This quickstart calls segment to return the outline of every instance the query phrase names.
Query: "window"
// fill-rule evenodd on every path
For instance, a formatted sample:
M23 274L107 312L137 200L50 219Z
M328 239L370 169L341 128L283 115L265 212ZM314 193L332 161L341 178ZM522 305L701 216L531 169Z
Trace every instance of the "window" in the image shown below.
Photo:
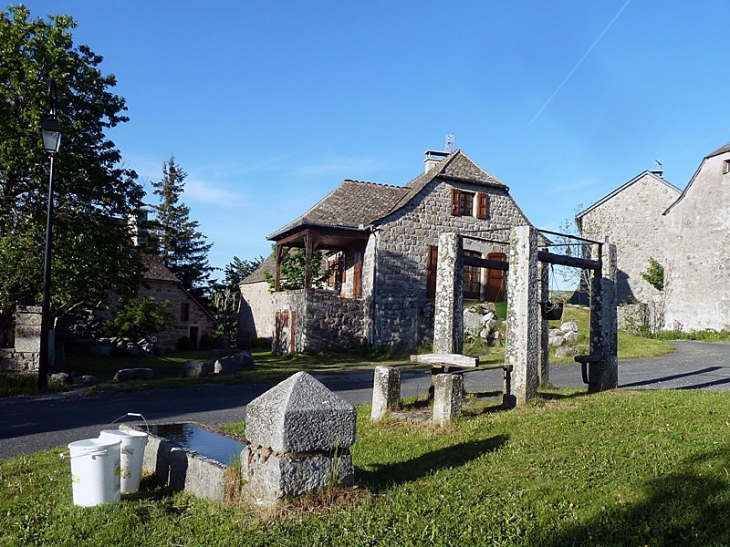
M180 306L180 320L183 321L189 321L189 303L185 302L182 302Z
M474 216L481 220L485 220L489 219L490 207L490 195L480 192L479 193L469 192L454 188L451 188L451 216Z
M722 172L723 174L727 174L730 173L730 160L725 160L723 163L723 168Z
M475 194L470 192L461 191L460 193L459 216L473 216L474 204L474 200Z

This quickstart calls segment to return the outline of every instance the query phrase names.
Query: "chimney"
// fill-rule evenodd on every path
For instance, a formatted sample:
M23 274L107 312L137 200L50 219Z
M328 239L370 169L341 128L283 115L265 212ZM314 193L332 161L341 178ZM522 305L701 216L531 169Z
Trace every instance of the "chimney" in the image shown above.
M438 151L430 150L425 151L425 161L424 159L425 167L425 172L427 172L443 159L450 154L447 152Z

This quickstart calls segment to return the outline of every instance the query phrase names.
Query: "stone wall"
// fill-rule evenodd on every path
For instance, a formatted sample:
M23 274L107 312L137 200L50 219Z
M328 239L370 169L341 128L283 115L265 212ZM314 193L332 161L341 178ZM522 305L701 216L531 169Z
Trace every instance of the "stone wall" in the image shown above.
M730 209L730 173L725 173L725 162L730 161L730 152L724 152L704 160L682 197L667 213L670 226L669 242L673 252L665 270L665 317L664 328L670 330L730 330L730 221L727 214Z
M436 178L402 209L385 218L373 237L378 240L377 251L374 244L368 244L363 272L363 286L372 299L369 329L374 346L399 345L414 347L433 338L433 306L427 295L426 288L428 248L437 245L440 232L467 232L505 228L504 231L482 233L481 237L493 239L494 243L479 242L465 238L464 249L480 251L485 257L488 252L505 252L510 227L530 223L505 189L466 185L442 181ZM490 213L488 220L479 220L473 216L452 216L450 212L450 194L452 188L473 192L484 192L490 195Z
M663 299L663 294L645 281L640 275L649 267L648 259L652 257L665 267L672 246L667 244L667 220L662 214L677 198L681 192L651 172L646 172L628 183L584 214L581 220L581 234L586 238L598 241L609 241L617 246L618 254L618 302L634 301L647 302Z
M239 319L238 342L240 347L245 347L257 338L269 338L273 337L274 327L275 311L273 295L269 290L269 286L266 281L255 283L241 284L240 289L242 298Z
M145 280L138 293L138 298L144 298L150 296L154 297L157 301L169 301L168 310L175 318L175 322L172 327L160 333L155 333L158 338L156 346L164 351L173 351L181 338L188 337L197 329L197 345L204 334L213 335L213 321L198 302L177 284L173 282L150 280ZM182 303L187 304L188 314L187 321L182 314Z
M19 306L15 315L15 325L14 329L15 347L11 348L0 349L0 371L10 371L27 373L37 372L40 350L41 306Z
M318 289L277 292L272 295L274 311L275 326L272 330L274 339L273 348L276 353L285 353L307 351L317 352L325 351L355 349L361 346L366 340L365 304L363 300L358 299L342 298L330 291ZM292 335L295 341L292 345Z

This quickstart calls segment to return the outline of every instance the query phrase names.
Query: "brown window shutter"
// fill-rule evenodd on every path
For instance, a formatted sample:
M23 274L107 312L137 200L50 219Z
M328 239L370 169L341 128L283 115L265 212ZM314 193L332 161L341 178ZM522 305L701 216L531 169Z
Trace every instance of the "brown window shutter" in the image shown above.
M452 187L451 192L451 216L459 216L460 212L460 190Z
M489 217L489 195L484 193L478 193L478 197L477 218L481 220L487 220Z
M341 271L342 283L345 283L347 279L346 273L347 271L347 263L346 254L343 253L342 257L341 258Z
M436 292L436 277L438 258L438 246L429 246L428 250L426 267L427 271L427 281L426 286L427 294L427 298L435 298Z

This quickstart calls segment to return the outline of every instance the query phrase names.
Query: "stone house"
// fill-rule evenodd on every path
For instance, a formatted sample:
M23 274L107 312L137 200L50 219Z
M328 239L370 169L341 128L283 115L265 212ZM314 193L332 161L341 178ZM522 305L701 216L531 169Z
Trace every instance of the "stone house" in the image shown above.
M438 236L442 232L458 232L465 235L465 253L493 260L507 260L510 227L530 224L511 196L507 186L474 163L464 152L458 150L453 153L426 151L425 172L402 187L347 180L301 216L269 235L268 239L276 243L276 253L241 284L242 304L241 332L247 337L273 337L275 351L287 352L353 348L361 345L412 348L432 339ZM309 262L315 250L325 250L332 275L325 287L311 288L311 279L305 281L306 290L269 293L262 272L270 271L275 280L275 287L280 289L279 264L288 248L302 247ZM464 293L467 299L502 301L506 297L503 271L465 266Z
M662 178L662 171L644 171L575 216L576 224L583 237L600 241L607 239L618 246L617 302L652 302L662 297L660 292L642 278L641 273L647 270L650 256L662 264L666 264L668 248L666 244L666 218L662 214L680 196L680 190Z
M668 223L667 245L672 250L668 255L665 270L665 302L664 307L665 329L694 330L730 330L730 142L704 158L681 195L664 213Z
M175 322L173 326L162 332L156 333L158 340L155 346L164 351L173 351L180 339L186 337L190 339L192 347L197 349L204 335L212 336L214 331L214 319L204 306L185 290L175 275L167 268L159 257L152 255L143 255L143 262L146 270L137 296L141 298L152 297L160 301L169 301L168 310L175 318Z
M660 172L644 172L577 215L576 222L586 238L601 240L607 238L618 247L619 289L619 302L629 294L641 302L659 304L658 328L666 330L730 330L730 143L705 156L683 192L662 180ZM649 257L655 258L664 268L664 291L657 291L641 278L641 272L647 270Z

